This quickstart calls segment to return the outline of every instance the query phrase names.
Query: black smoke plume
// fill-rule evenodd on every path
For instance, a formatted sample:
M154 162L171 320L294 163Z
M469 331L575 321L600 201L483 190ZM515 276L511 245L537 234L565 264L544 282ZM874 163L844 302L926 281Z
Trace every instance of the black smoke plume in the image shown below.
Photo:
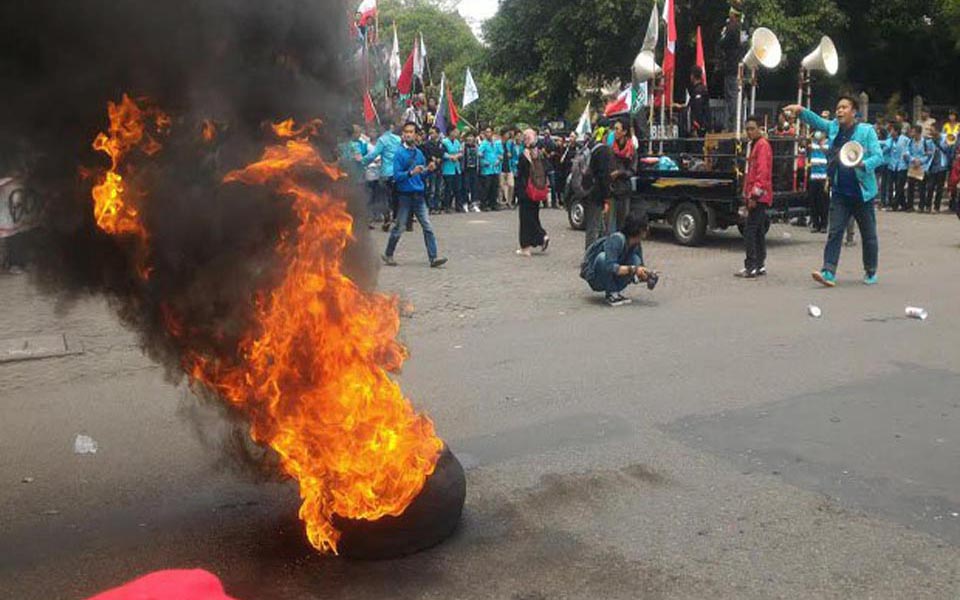
M183 342L168 334L168 314L175 314L189 335L191 349L217 358L235 353L238 337L251 327L254 294L269 287L280 272L273 249L280 235L295 222L288 200L254 187L221 184L223 175L256 159L271 138L269 123L292 117L300 121L321 117L325 124L317 143L329 158L355 86L347 36L350 10L342 0L6 0L0 7L0 137L4 145L1 170L22 174L47 202L44 223L36 243L34 273L38 286L67 303L79 294L100 293L110 297L124 321L139 333L146 352L165 366L171 379L182 377ZM110 161L90 146L98 132L107 131L107 102L119 102L123 94L146 99L173 118L169 135L159 139L164 149L150 158L132 152L127 180L133 193L147 195L140 217L149 233L149 282L138 277L136 242L112 237L98 230L92 218L91 186ZM217 138L213 144L201 143L201 126L207 119L217 124ZM332 184L318 177L317 185L342 186L337 192L348 199L356 196L348 184ZM363 269L353 268L351 274L369 284Z

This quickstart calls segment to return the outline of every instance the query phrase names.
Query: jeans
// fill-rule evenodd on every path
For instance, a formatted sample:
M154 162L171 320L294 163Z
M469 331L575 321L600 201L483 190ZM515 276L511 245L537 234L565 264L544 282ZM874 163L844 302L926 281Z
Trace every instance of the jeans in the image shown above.
M724 106L725 112L725 125L728 132L732 132L736 130L736 117L738 94L738 78L736 74L729 74L724 77L724 96L725 102Z
M443 209L459 208L465 203L462 185L462 177L460 173L453 175L443 175L444 189Z
M425 199L429 209L434 210L438 209L440 205L441 182L439 173L426 173L423 178L425 186Z
M605 219L603 213L603 205L596 200L591 195L581 201L584 211L585 235L585 249L589 248L596 240L607 235Z
M828 239L824 252L823 270L836 273L840 258L841 248L848 223L851 217L855 219L861 234L862 244L863 264L866 274L875 274L878 266L879 243L877 233L876 215L873 201L867 202L841 195L834 192L831 199L829 222L829 232Z
M476 169L468 169L463 175L463 193L464 201L475 204L479 204L479 175Z
M424 240L428 256L431 261L437 258L438 254L436 238L429 216L426 202L423 193L398 193L398 217L391 231L385 253L389 257L393 256L406 224L412 213L419 222L423 231Z
M383 217L385 210L382 202L381 185L379 180L365 182L365 186L367 194L367 200L368 218L369 222L373 222Z
M633 276L629 275L623 276L615 275L606 269L606 259L605 252L601 252L596 258L594 262L594 277L588 283L593 291L602 291L608 294L615 294L624 290L633 280ZM643 264L642 257L633 255L629 264L624 266L639 266Z
M557 182L557 175L556 171L548 171L546 174L548 179L549 191L549 206L556 208L558 205L560 197Z
M766 228L768 220L766 204L759 204L754 208L749 210L744 229L745 248L746 256L744 265L748 272L765 266L766 254Z

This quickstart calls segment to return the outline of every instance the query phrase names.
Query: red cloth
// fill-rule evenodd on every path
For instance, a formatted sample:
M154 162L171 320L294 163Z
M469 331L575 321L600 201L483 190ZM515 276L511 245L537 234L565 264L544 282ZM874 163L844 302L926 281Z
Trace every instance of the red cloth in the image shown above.
M635 153L635 148L632 137L625 136L625 142L621 148L620 144L615 140L612 147L615 155L620 158L626 160L632 160Z
M113 589L92 597L88 600L235 600L225 594L224 588L217 577L206 571L198 569L196 570L177 570L159 571L145 576L118 588Z
M754 142L748 161L748 172L744 184L743 194L745 199L752 196L760 203L772 206L773 198L773 187L772 180L773 158L772 148L766 138L761 137Z
M960 149L958 149L953 163L948 182L951 193L956 190L960 181Z

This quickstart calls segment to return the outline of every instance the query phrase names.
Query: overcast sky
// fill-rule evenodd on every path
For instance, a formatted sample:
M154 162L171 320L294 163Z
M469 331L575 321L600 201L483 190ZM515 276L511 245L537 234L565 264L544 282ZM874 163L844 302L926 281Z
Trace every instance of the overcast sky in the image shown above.
M493 16L497 11L499 0L462 0L459 4L458 9L473 29L476 35L480 36L480 27L483 21Z

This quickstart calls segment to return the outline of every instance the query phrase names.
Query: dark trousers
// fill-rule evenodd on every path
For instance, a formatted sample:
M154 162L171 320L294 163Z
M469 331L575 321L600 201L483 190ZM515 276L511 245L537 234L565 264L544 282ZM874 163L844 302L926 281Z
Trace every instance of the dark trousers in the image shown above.
M924 180L920 180L908 177L907 186L906 205L901 208L911 211L914 210L916 200L915 199L919 193L920 199L920 209L923 209L924 184Z
M748 272L765 266L766 254L766 241L765 237L768 220L767 209L766 205L761 204L749 210L744 230L745 248L746 252L745 267Z
M603 206L602 202L592 197L588 197L583 200L585 231L585 249L589 248L597 239L606 235L606 227L603 212Z
M906 190L907 178L907 171L902 170L895 172L893 196L894 196L893 205L895 209L905 210L907 205Z
M463 196L462 177L459 173L454 175L443 175L444 186L443 209L458 208L464 203Z
M435 210L440 207L441 189L441 176L437 173L426 173L423 178L425 186L425 199L429 210Z
M878 171L882 170L882 176L880 188L880 201L882 206L888 208L893 205L893 192L895 188L895 181L897 176L897 172L891 170L887 167L882 167Z
M877 269L879 249L874 203L844 196L834 192L831 199L829 222L829 232L828 239L824 252L823 270L836 273L839 261L844 235L851 217L856 221L861 234L864 271L869 274L875 274Z
M925 194L926 196L924 204L929 209L932 205L934 212L940 212L942 204L943 190L946 177L946 171L936 172L930 172L925 180Z
M829 200L826 191L826 179L810 179L808 189L808 193L811 215L811 227L815 230L821 231L826 229L827 225L827 216L829 205Z
M463 195L465 202L475 203L479 203L479 175L476 169L468 169L463 176Z
M499 174L481 175L481 206L490 210L496 209L499 192Z

